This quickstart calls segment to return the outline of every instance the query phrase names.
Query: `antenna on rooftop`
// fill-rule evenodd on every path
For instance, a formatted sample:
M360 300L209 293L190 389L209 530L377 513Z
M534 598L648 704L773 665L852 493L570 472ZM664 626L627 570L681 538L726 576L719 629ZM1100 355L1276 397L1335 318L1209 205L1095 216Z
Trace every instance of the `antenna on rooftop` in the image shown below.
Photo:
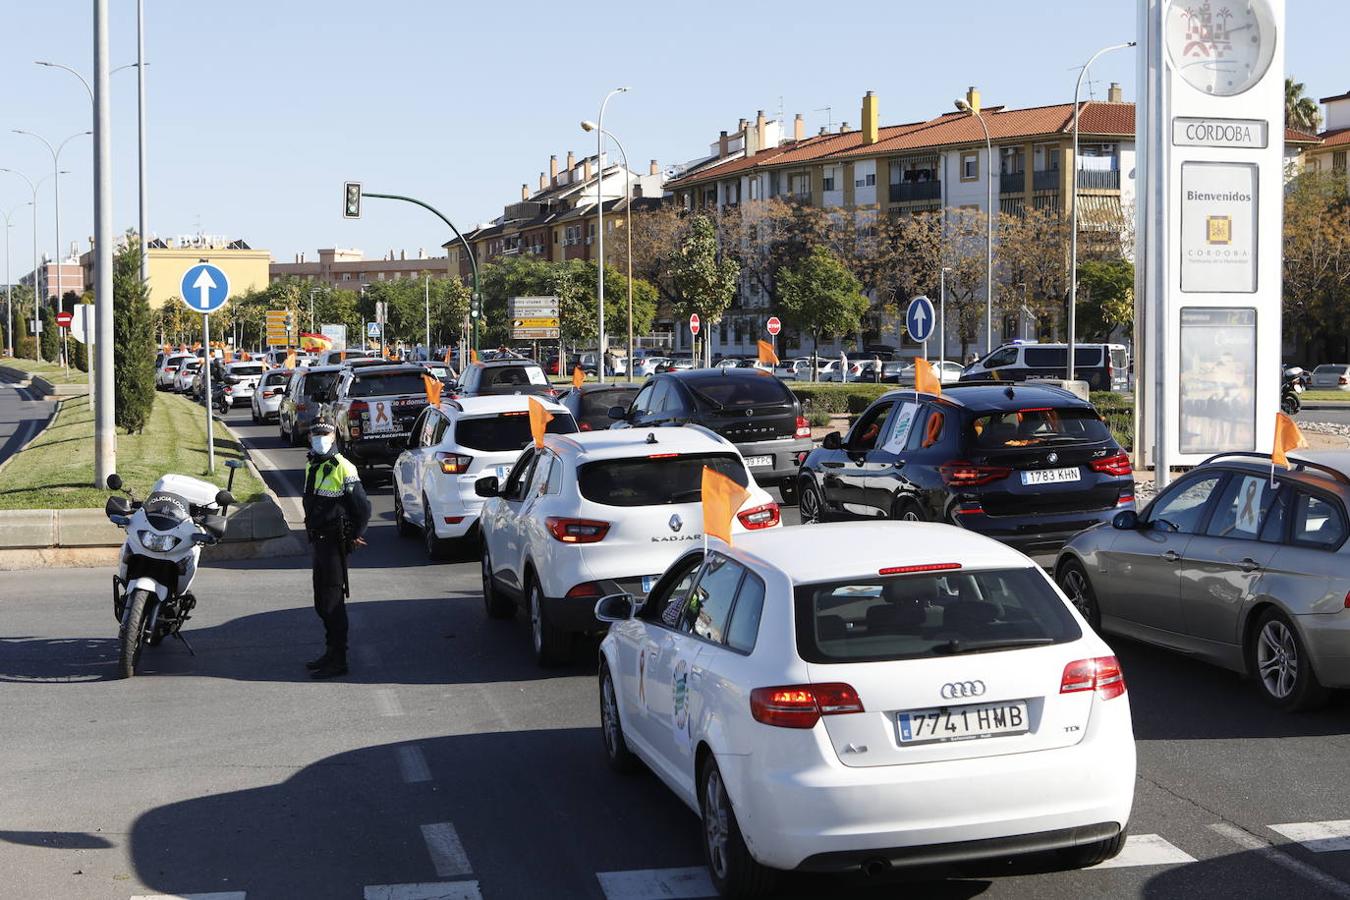
M1100 82L1092 78L1090 68L1084 79L1084 83L1088 90L1088 101L1095 101L1095 84ZM1078 71L1084 68L1083 66L1072 66L1067 71Z
M832 107L826 106L827 107L818 108L812 111L823 111L827 112L827 126L829 131L833 131L832 111Z

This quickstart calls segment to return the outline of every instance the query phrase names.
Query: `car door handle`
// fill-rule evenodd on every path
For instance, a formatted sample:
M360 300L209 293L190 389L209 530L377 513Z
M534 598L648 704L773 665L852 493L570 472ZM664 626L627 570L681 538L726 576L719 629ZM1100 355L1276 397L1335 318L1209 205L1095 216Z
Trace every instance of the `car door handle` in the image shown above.
M1250 573L1259 570L1261 567L1256 561L1250 558L1244 558L1239 564L1239 568L1245 573Z
M1169 550L1160 555L1162 558L1170 562L1176 562L1180 560L1180 555L1174 550Z

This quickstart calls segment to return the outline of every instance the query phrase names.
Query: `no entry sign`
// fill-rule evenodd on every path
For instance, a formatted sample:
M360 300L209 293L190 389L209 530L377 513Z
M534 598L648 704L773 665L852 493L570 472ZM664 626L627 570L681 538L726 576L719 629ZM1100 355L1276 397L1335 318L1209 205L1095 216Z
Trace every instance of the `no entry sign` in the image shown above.
M68 311L57 312L56 321L60 328L68 328L71 326L73 319L73 313Z
M700 328L700 317L696 314L691 314L689 321L689 329L692 335L698 335Z

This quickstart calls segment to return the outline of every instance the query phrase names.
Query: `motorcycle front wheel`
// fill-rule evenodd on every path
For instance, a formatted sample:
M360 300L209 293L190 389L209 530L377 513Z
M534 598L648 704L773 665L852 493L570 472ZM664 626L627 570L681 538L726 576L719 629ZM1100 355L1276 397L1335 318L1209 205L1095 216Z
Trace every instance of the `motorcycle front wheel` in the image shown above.
M1291 416L1297 414L1301 408L1301 403L1297 395L1292 393L1283 395L1281 402L1281 408L1284 413Z
M128 598L119 632L119 666L122 677L127 678L134 676L145 637L144 632L150 600L154 597L150 591L136 590Z

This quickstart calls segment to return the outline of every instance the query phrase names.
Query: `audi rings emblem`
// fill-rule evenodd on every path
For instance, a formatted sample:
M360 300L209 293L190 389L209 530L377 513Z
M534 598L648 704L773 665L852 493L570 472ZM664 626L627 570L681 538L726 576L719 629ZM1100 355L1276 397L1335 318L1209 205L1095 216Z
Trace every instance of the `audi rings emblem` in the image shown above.
M947 683L941 686L940 696L945 699L973 698L984 695L986 691L985 682L978 680Z

